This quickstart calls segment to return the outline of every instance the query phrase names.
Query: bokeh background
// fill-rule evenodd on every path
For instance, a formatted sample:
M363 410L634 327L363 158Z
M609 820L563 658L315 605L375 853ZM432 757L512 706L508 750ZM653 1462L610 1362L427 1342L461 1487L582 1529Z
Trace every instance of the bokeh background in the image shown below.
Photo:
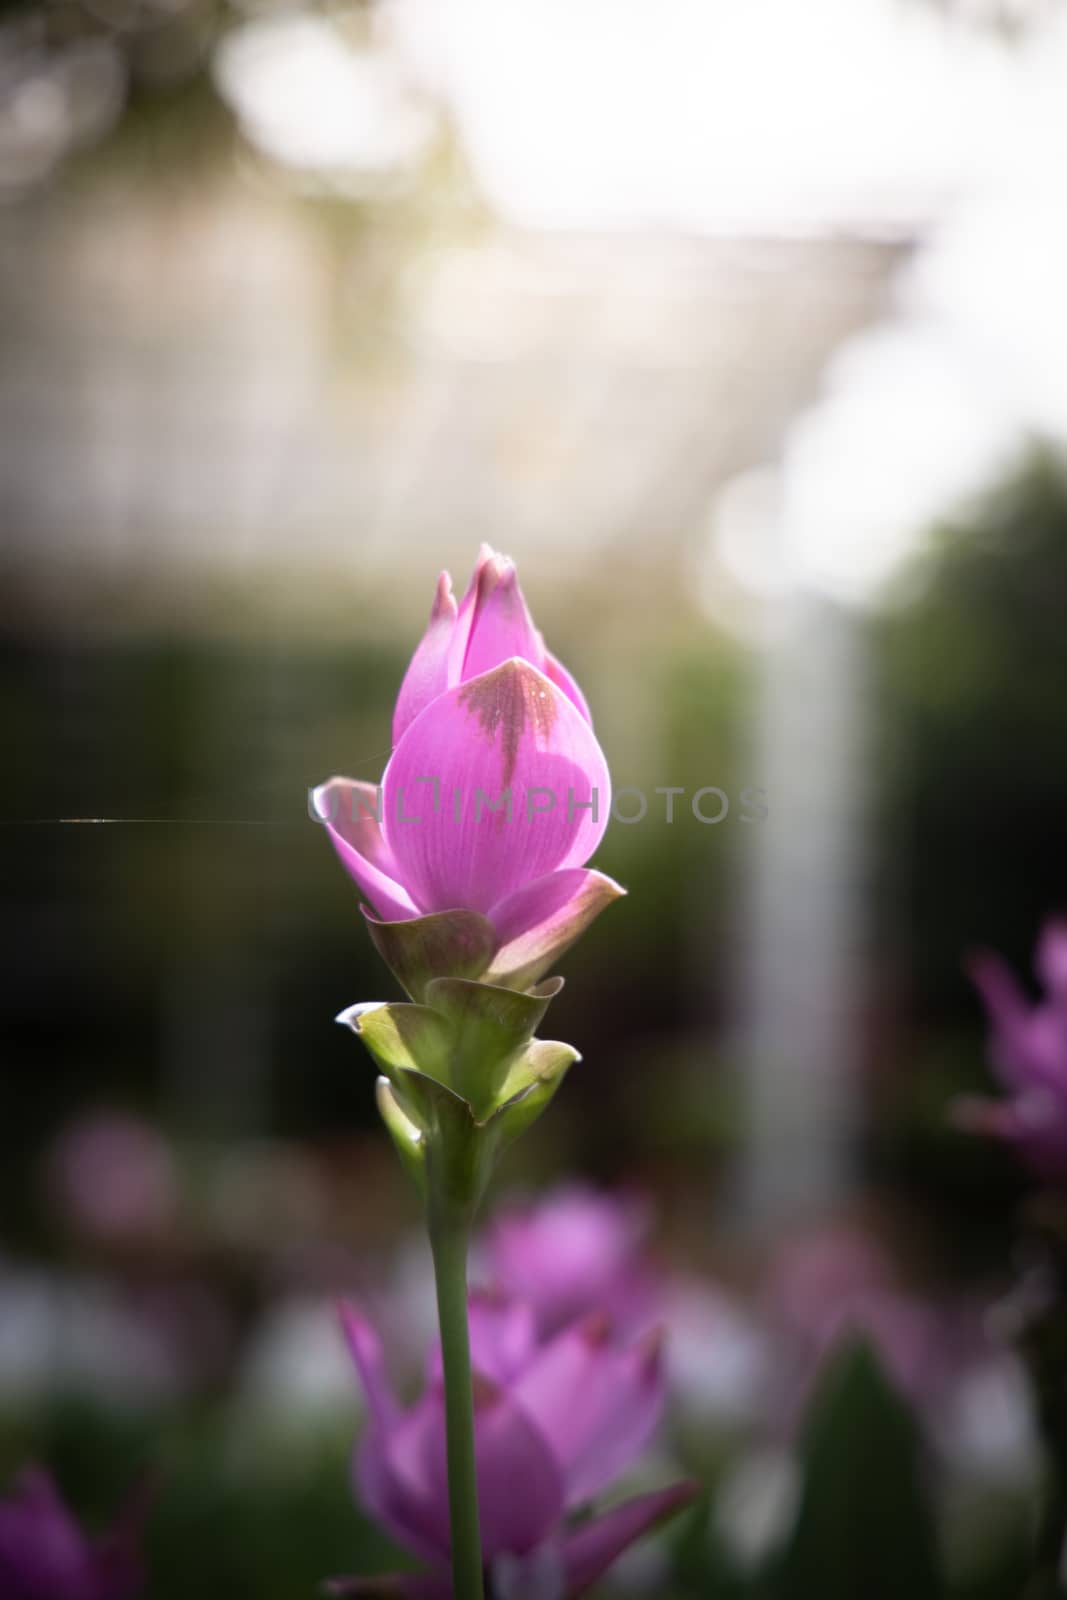
M8 0L0 16L0 857L6 937L0 1134L0 1487L23 1459L49 1461L79 1511L104 1518L143 1470L160 1481L150 1532L154 1596L298 1596L329 1573L388 1564L389 1548L352 1507L345 1470L360 1408L330 1307L341 1291L385 1308L414 1350L429 1336L416 1208L375 1118L371 1066L332 1018L345 1004L394 992L305 795L332 771L375 781L388 754L390 706L443 565L463 584L482 538L515 557L538 625L584 686L617 784L649 796L647 817L611 826L597 862L631 891L568 957L552 1028L585 1054L550 1113L515 1151L494 1204L574 1177L647 1197L651 1254L676 1288L675 1416L659 1450L712 1485L673 1559L660 1550L619 1569L618 1592L732 1595L788 1514L790 1443L760 1400L769 1283L833 1257L821 1298L857 1305L889 1351L901 1312L968 1325L952 1345L971 1385L915 1391L937 1422L945 1479L937 1515L958 1595L1013 1595L1039 1458L1023 1382L997 1326L1021 1177L1010 1155L949 1126L951 1097L988 1086L982 1014L962 970L967 951L992 945L1025 972L1042 918L1067 905L1067 323L1064 319L1067 21L1053 0L406 0L318 5L266 0ZM689 800L702 787L723 791L721 821L698 821ZM656 788L683 787L671 824Z

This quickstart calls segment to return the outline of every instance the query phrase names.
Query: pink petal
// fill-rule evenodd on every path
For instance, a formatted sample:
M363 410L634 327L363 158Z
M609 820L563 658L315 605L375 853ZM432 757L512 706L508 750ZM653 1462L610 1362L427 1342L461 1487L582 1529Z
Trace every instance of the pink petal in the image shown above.
M460 675L465 682L500 665L511 658L521 658L540 668L544 663L544 647L530 617L518 580L514 565L509 558L495 554L480 567L469 632Z
M57 1594L77 1592L91 1581L91 1555L88 1542L60 1496L51 1475L39 1468L31 1468L21 1473L10 1498L0 1501L0 1583L13 1573L15 1581L25 1572L44 1590L47 1585L53 1586Z
M995 1137L1016 1145L1032 1167L1048 1179L1061 1183L1067 1171L1067 1106L1062 1095L1050 1090L1040 1088L1034 1091L1025 1091L1008 1100L992 1100L962 1095L950 1104L950 1121L963 1131Z
M313 791L314 806L344 867L384 920L401 921L417 915L417 909L408 892L397 879L395 862L377 818L377 790L375 785L335 776Z
M591 730L567 698L528 662L512 660L442 695L411 724L389 762L383 780L384 807L383 828L400 876L421 911L469 908L485 912L526 883L562 867L582 866L596 848L606 828L610 807L610 780L604 757ZM510 792L512 816L488 808Z
M594 869L566 868L529 882L491 908L489 915L501 944L490 967L487 981L523 989L533 982L574 942L610 901L625 894L624 890L610 878Z
M972 956L967 963L967 970L984 1003L994 1031L993 1064L1004 1080L1011 1086L1025 1083L1031 1072L1031 1055L1030 1030L1031 1008L1008 966L995 953L983 951Z
M1051 996L1059 1002L1067 1000L1067 920L1053 919L1045 924L1039 940L1036 958L1036 967L1039 977Z
M652 1434L663 1411L664 1389L658 1341L621 1352L610 1345L604 1319L597 1317L567 1329L542 1350L512 1387L512 1392L545 1435L563 1471L566 1505L571 1508L586 1502L631 1465Z
M385 1432L398 1423L401 1414L389 1380L380 1339L372 1325L350 1303L342 1303L339 1308L344 1336L358 1373L374 1426Z
M494 1219L486 1237L485 1254L494 1281L505 1293L526 1294L535 1307L539 1327L544 1335L554 1334L596 1308L606 1312L614 1326L635 1335L653 1325L660 1294L644 1255L650 1220L646 1203L634 1194L600 1192L578 1182L562 1186L534 1205L502 1211Z
M439 578L429 625L411 660L400 689L394 713L392 733L394 746L417 714L446 688L449 649L456 626L457 609L448 572L443 572Z
M506 1391L483 1378L475 1383L475 1436L482 1543L486 1562L502 1551L521 1553L536 1546L556 1525L562 1514L562 1487L557 1465L542 1434ZM389 1440L389 1462L396 1481L409 1490L412 1505L418 1503L425 1527L435 1526L437 1536L449 1549L448 1498L443 1389L434 1384Z
M565 1539L563 1548L568 1600L586 1591L608 1568L620 1554L656 1524L692 1501L699 1492L700 1485L690 1482L633 1498L601 1516L583 1524Z
M536 1346L536 1327L533 1309L529 1304L483 1293L475 1293L469 1297L469 1320L472 1363L476 1371L500 1384L510 1383L528 1362Z
M340 1307L344 1334L362 1383L369 1411L370 1424L355 1454L352 1473L359 1504L401 1544L429 1561L444 1561L449 1548L447 1506L443 1523L433 1489L395 1461L395 1443L411 1425L412 1414L400 1411L387 1377L382 1346L374 1327L348 1303Z
M385 1529L396 1542L432 1565L441 1565L447 1561L450 1548L447 1503L442 1507L438 1496L424 1483L412 1483L410 1476L394 1459L395 1436L384 1435L372 1426L359 1444L354 1458L353 1483L357 1500L362 1509Z
M472 1292L467 1301L472 1365L476 1373L498 1384L508 1384L527 1363L536 1345L536 1326L532 1307L524 1301L514 1300L495 1294ZM441 1354L438 1346L431 1354L428 1372L429 1381L439 1380L442 1372Z
M546 651L544 669L547 676L569 697L588 723L592 724L592 715L585 697L573 676L551 652Z
M447 672L449 686L454 686L462 680L464 664L471 632L482 572L489 563L498 558L490 546L484 542L480 545L477 561L468 587L459 606L456 623L449 649Z

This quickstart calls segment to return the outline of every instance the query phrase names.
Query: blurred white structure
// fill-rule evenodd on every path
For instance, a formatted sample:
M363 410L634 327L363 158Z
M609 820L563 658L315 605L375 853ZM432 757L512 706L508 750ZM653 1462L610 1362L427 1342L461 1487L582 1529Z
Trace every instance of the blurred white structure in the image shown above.
M1067 228L1056 195L1056 157L1067 139L1067 108L1055 87L1067 65L1067 29L1059 23L1042 31L1003 71L1004 84L1016 98L1005 136L975 172L959 174L952 205L924 230L925 241L898 280L892 318L849 341L828 365L819 401L792 424L775 465L729 485L714 514L703 585L715 610L722 568L758 608L767 640L763 711L752 754L770 796L771 824L753 845L746 885L737 1046L752 1117L752 1142L741 1185L744 1214L764 1223L827 1206L845 1188L854 1119L868 929L859 920L863 904L866 698L862 637L849 611L885 600L932 525L999 481L1034 434L1067 446L1067 345L1059 301L1067 271Z

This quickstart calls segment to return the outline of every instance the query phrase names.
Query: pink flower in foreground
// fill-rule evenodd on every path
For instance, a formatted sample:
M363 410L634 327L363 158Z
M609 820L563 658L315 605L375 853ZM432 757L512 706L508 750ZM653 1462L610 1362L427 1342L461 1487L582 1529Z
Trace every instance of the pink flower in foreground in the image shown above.
M610 776L584 698L574 680L547 650L528 613L512 561L483 547L467 593L457 608L447 572L440 577L430 622L401 685L393 720L394 749L380 786L335 777L314 790L315 813L325 823L340 859L371 905L363 909L390 964L397 938L379 930L435 914L471 913L465 922L434 929L432 954L426 954L431 935L418 940L418 960L442 972L523 988L535 980L621 890L612 880L585 865L603 838L611 805Z
M657 1318L659 1288L645 1251L650 1222L648 1208L637 1197L604 1193L578 1183L561 1187L529 1206L508 1208L493 1219L484 1237L482 1259L493 1285L508 1295L519 1296L533 1307L541 1335L553 1333L584 1314L603 1309L623 1334L636 1332Z
M1002 1101L965 1099L954 1108L959 1125L1006 1139L1017 1145L1035 1171L1048 1180L1067 1179L1067 921L1050 921L1045 925L1036 952L1035 967L1047 996L1035 1005L1026 998L1005 963L997 955L983 951L969 962L970 975L984 1002L992 1025L991 1063L1009 1098Z
M51 1478L41 1470L26 1471L10 1497L0 1501L0 1593L4 1600L130 1600L142 1592L145 1574L136 1548L140 1513L127 1513L115 1529L98 1542L90 1542L63 1503Z
M693 1496L688 1483L633 1499L571 1527L567 1515L591 1502L632 1464L657 1425L664 1400L658 1339L620 1351L611 1341L604 1318L585 1319L545 1342L538 1342L532 1310L523 1303L472 1295L470 1317L475 1390L475 1432L483 1551L495 1592L520 1600L566 1600L585 1591L630 1543ZM345 1333L366 1394L371 1421L355 1458L355 1485L360 1504L402 1544L425 1561L428 1572L374 1579L336 1580L331 1587L335 1594L395 1593L418 1600L450 1600L450 1544L445 1447L445 1406L439 1354L432 1357L425 1391L410 1409L400 1407L386 1378L381 1344L371 1326L350 1306L343 1309Z

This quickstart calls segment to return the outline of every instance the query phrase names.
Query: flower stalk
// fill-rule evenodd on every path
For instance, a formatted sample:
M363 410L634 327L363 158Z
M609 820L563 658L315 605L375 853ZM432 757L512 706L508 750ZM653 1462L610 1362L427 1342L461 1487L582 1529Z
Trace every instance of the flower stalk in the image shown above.
M454 1600L483 1600L483 1569L475 1457L473 1392L467 1295L467 1262L470 1224L460 1215L451 1215L445 1207L431 1207L429 1230L434 1269L445 1394L446 1443Z

